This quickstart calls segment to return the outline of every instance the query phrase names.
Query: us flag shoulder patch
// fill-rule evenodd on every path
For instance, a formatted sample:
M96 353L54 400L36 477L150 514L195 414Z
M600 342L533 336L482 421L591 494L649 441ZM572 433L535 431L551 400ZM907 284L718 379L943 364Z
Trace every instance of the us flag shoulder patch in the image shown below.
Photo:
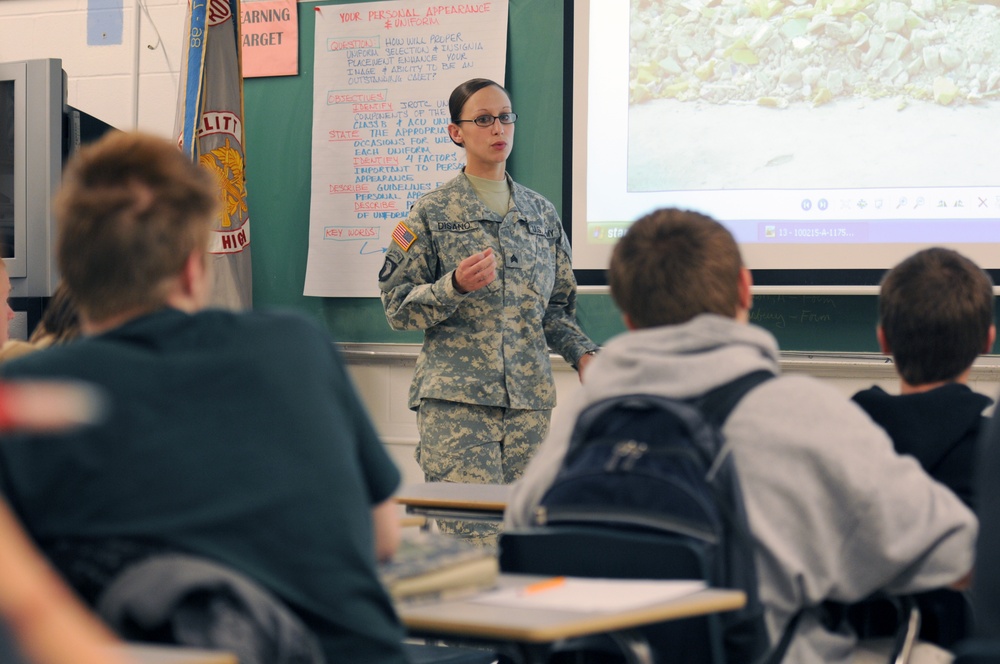
M409 251L408 250L418 237L408 228L404 222L399 221L391 234L392 239L405 251Z

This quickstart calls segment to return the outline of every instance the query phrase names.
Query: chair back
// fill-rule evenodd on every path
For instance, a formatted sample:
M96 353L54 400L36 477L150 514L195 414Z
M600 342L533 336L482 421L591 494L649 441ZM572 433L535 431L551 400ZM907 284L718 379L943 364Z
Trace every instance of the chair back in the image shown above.
M1000 664L1000 639L992 638L971 638L958 643L954 649L955 658L952 664Z
M99 616L122 637L135 641L172 643L196 648L224 650L235 654L241 664L325 664L326 660L317 638L297 615L278 597L244 574L209 559L187 554L166 553L150 556L125 568L107 586L98 599L96 608Z
M548 575L560 575L599 578L706 579L711 565L696 542L663 533L639 531L613 527L567 525L538 527L521 530L507 530L501 533L499 541L499 564L502 572ZM725 664L721 624L716 614L661 623L647 627L641 631L660 661ZM592 642L564 645L565 649L586 649L592 647Z

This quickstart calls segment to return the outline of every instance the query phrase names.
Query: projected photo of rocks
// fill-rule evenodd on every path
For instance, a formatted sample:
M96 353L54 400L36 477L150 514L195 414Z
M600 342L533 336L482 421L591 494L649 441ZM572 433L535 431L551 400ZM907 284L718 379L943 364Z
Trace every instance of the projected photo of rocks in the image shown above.
M994 185L996 143L992 138L1000 95L1000 8L996 3L961 0L915 0L908 2L873 0L632 0L629 27L629 147L628 186L630 191L680 189L888 187Z

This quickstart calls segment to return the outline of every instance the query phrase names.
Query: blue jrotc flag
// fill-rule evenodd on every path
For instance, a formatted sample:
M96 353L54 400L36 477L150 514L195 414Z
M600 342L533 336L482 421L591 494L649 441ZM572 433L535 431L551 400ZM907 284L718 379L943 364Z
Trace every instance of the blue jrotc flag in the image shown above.
M213 225L210 249L212 282L210 305L237 310L251 309L252 303L250 229L245 176L243 89L240 44L240 0L190 0L181 74L181 85L175 129L180 148L215 175L219 184L221 213Z

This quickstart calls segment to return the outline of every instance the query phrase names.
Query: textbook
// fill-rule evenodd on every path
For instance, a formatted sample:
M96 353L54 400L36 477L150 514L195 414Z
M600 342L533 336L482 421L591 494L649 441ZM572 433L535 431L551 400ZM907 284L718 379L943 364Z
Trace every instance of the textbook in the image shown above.
M379 565L379 577L395 602L412 603L465 596L495 587L499 572L498 560L495 551L472 544L458 537L446 534L421 532L404 538L392 560Z

